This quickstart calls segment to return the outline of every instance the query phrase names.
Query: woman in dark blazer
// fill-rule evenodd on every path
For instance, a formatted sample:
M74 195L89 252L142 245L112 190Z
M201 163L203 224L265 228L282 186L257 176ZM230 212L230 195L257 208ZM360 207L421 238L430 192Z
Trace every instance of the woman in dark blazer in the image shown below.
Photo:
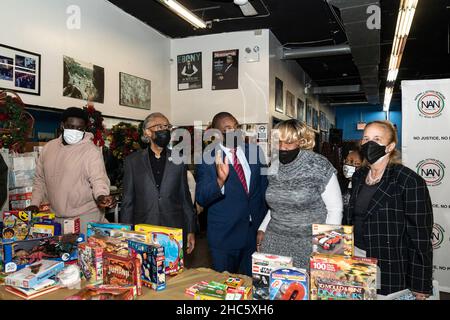
M433 225L433 218L432 205L428 189L424 180L412 170L400 164L398 152L395 148L397 144L397 131L389 121L373 121L366 126L361 144L361 150L365 159L362 168L356 171L352 179L352 192L348 208L345 213L343 224L354 225L355 239L355 255L364 255L378 259L378 265L381 271L381 280L379 294L386 295L409 288L415 295L417 299L426 299L432 292L432 248L431 237Z

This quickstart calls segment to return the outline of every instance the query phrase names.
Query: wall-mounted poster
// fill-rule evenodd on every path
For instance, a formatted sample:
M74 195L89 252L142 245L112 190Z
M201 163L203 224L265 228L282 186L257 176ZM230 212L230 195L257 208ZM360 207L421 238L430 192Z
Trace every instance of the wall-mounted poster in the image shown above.
M308 126L312 126L312 107L311 103L307 98L306 103L306 122Z
M295 96L289 91L287 91L286 94L286 114L287 116L292 118L296 118L296 117Z
M305 105L304 107L304 101L302 101L299 97L297 100L297 120L302 121L302 122L305 121L304 114Z
M120 93L119 104L123 106L127 106L132 107L150 110L151 108L151 81L149 80L138 77L120 72Z
M178 91L196 89L202 88L202 55L202 52L192 53L177 56L178 87Z
M18 92L36 95L40 95L40 83L41 61L41 55L0 44L0 89L6 89Z
M233 50L229 50L223 51L213 52L212 71L212 90L238 89L239 59L239 52L238 48Z
M104 102L104 68L88 63L77 60L67 56L64 56L64 67L63 90L63 96L84 100L91 100L95 102L102 103Z
M275 80L275 111L282 113L284 113L283 96L283 81L276 77Z
M319 111L317 109L313 108L312 123L313 121L312 126L314 130L318 130L319 120Z

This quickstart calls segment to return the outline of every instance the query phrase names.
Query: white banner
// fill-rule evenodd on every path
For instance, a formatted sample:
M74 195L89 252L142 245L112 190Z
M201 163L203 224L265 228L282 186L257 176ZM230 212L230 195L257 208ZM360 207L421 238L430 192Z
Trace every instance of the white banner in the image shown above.
M432 238L434 251L433 272L434 279L438 280L441 291L450 292L450 105L450 79L402 81L402 155L403 163L423 177L427 183L433 204L434 226Z

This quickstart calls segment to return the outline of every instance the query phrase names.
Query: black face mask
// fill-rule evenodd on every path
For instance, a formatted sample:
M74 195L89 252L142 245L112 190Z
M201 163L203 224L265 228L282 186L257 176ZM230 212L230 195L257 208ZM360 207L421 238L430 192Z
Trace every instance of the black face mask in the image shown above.
M383 146L379 144L374 141L369 141L361 146L361 151L365 159L371 164L375 163L376 162L382 157L387 154L386 153L386 146Z
M167 147L170 142L171 138L171 134L170 130L161 130L155 132L156 137L155 135L154 143L160 147L163 148Z
M295 160L298 154L299 154L300 148L296 148L298 149L288 150L279 150L279 160L282 164L286 164L290 163Z

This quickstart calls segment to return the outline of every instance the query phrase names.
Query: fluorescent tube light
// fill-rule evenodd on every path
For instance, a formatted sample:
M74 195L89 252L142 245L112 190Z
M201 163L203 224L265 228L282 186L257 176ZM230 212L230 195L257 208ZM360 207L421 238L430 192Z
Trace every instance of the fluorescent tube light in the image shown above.
M194 26L198 28L206 28L206 22L201 19L185 7L176 1L174 0L158 0L163 4L182 18L193 25Z

